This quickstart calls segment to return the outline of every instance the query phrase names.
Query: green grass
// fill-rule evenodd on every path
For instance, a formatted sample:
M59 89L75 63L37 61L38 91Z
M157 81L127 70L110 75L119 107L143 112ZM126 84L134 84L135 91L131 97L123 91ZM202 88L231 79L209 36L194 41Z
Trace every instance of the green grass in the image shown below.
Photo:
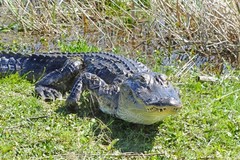
M184 107L178 115L170 117L159 123L151 126L138 125L125 122L102 113L97 108L89 107L85 98L82 108L78 114L68 114L65 109L63 101L49 102L45 102L33 96L34 85L16 75L11 76L0 80L0 97L1 101L0 108L0 151L1 159L7 159L18 158L22 159L49 158L57 159L72 156L76 158L96 157L109 158L123 157L127 158L124 152L132 152L139 154L138 158L143 158L152 153L158 153L151 158L165 158L178 159L185 158L189 159L202 158L228 158L235 159L240 158L240 117L239 82L228 80L220 81L214 84L204 83L197 82L192 76L183 78L180 86Z
M240 83L237 77L240 73L237 71L229 74L232 78L219 77L219 79L216 83L200 82L196 80L197 73L186 74L177 81L175 80L175 85L180 88L184 106L180 113L174 116L170 116L162 122L150 126L138 125L126 122L103 113L97 108L89 102L89 94L85 93L81 100L81 106L80 111L76 114L69 114L64 107L64 101L46 102L34 96L34 84L27 81L17 75L13 75L0 79L0 159L109 159L137 159L198 159L202 158L217 159L240 159ZM76 42L76 46L73 44L69 47L63 43L59 44L62 50L76 52L80 51L84 48L88 51L99 50L93 47L80 46L86 42ZM157 66L152 66L156 72L160 70ZM157 61L157 57L153 60Z

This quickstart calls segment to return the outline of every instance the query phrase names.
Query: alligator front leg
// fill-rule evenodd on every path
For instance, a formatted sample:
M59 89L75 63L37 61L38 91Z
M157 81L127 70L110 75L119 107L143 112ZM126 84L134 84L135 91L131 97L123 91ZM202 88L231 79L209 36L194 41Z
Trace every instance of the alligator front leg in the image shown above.
M80 62L82 61L75 61L73 62L68 62L63 68L59 69L56 70L50 73L43 77L40 81L36 83L35 88L35 90L36 94L42 97L42 99L46 100L50 100L61 99L62 97L62 93L65 93L69 88L69 86L72 86L71 81L76 75L80 72L82 63Z
M76 112L78 108L77 102L79 101L81 94L83 90L89 90L99 96L99 97L103 95L110 96L118 93L119 89L117 86L113 85L108 85L106 82L96 75L88 72L82 74L76 81L72 90L69 96L66 101L66 107L71 111L72 111Z

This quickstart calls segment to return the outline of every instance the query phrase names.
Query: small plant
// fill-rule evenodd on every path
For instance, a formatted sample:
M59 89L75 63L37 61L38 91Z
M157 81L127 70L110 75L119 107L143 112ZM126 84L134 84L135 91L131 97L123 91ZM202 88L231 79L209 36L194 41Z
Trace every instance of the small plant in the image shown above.
M58 42L58 46L59 46L61 51L66 52L76 52L74 53L81 52L95 52L100 51L100 49L96 47L92 46L89 46L86 42L85 40L81 39L80 39L76 41L72 41L68 43L61 41Z

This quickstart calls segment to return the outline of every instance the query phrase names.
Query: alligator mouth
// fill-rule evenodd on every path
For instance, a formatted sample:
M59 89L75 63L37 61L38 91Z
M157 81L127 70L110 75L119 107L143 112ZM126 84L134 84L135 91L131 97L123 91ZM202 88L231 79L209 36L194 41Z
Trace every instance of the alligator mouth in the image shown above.
M182 108L179 106L175 107L171 106L166 106L162 107L156 106L149 106L147 107L146 108L147 112L177 112Z

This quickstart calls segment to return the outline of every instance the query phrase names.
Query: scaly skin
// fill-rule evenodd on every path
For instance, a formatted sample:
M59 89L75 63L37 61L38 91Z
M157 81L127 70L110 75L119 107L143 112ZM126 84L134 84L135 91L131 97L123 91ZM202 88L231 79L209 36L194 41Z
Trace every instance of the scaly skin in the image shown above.
M60 53L24 55L20 54L0 52L0 75L5 76L9 74L18 72L21 75L25 75L29 81L38 80L35 87L35 92L45 100L53 100L62 98L62 95L69 91L70 93L66 101L66 106L71 110L77 110L77 104L83 90L89 90L96 99L98 100L100 109L104 112L115 116L129 122L144 124L152 124L162 120L162 119L171 114L175 114L181 107L181 103L178 92L167 80L165 75L159 74L153 72L143 64L127 58L109 53L72 53L74 54Z

